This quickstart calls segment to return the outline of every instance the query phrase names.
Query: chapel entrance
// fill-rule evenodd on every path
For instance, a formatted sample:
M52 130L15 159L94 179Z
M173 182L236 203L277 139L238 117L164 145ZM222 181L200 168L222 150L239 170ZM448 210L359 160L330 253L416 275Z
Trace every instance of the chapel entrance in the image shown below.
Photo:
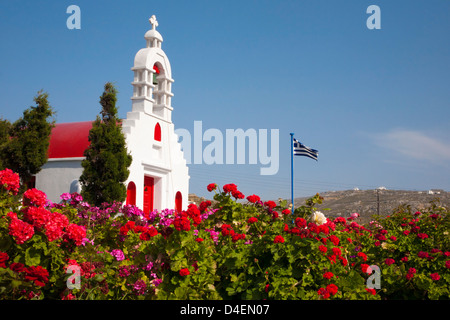
M144 213L148 213L152 211L153 211L154 193L154 178L146 176L144 178L144 182L143 209Z

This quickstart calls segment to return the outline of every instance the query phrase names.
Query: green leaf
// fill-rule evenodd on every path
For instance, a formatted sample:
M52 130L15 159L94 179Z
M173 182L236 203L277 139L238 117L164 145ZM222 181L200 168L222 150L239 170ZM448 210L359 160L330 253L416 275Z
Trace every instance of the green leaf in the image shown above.
M41 260L41 255L40 251L32 247L31 247L27 249L25 253L25 263L30 266L37 266L40 264Z
M9 236L5 236L5 237L0 238L0 251L5 252L10 248L13 242Z
M22 281L16 280L12 280L11 282L11 286L14 288L18 288L22 283Z

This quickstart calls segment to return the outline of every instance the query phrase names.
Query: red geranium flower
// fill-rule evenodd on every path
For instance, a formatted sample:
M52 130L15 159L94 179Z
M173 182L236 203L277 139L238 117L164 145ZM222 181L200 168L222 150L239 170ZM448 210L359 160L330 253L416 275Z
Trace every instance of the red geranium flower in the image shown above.
M333 250L332 251L334 255L338 256L338 257L342 255L340 248L336 247L335 247L331 249Z
M22 244L26 241L30 239L34 234L34 227L31 225L19 219L18 219L16 215L10 215L10 217L12 217L11 221L9 225L9 234L13 236L17 244Z
M212 183L207 186L207 190L210 192L216 189L217 188L217 184L213 183Z
M25 279L29 281L33 281L35 285L42 287L44 287L48 280L49 272L41 266L31 266L25 270Z
M180 270L179 273L181 276L186 276L190 274L189 270L188 268L184 268Z
M251 195L247 197L247 200L252 203L256 203L256 202L260 201L260 197L256 195Z
M237 186L234 184L227 184L223 186L223 189L225 193L230 193L234 191L237 191Z
M327 272L323 274L323 277L326 279L330 279L335 275L331 272Z
M326 289L331 295L335 295L337 293L338 289L338 287L334 284L330 284L328 285L327 285Z
M369 265L367 264L361 264L361 269L363 273L367 273L367 271L369 267Z
M305 228L307 225L307 221L303 218L297 217L295 220L295 225L299 228Z
M252 224L257 222L259 220L255 217L252 217L248 219L247 223Z
M395 260L391 258L387 258L385 261L385 262L386 265L390 265L395 263Z
M324 299L328 299L330 297L330 293L324 288L320 288L317 292L319 296L320 296Z
M277 235L274 240L274 243L284 243L285 240L284 239L281 235Z
M176 218L173 223L176 230L181 231L189 231L191 227L190 226L190 222L187 218L183 217L179 218Z
M6 268L6 266L5 262L9 259L9 255L5 252L0 252L0 267L2 268Z
M224 236L228 236L233 230L232 231L232 226L227 224L223 224L221 227L221 234Z
M3 186L6 190L11 191L12 191L13 194L17 194L19 190L20 184L20 179L19 175L15 173L10 169L7 168L1 171L0 172L0 186Z
M264 205L269 208L272 209L276 207L276 203L273 201L270 200L265 202L264 201Z
M45 193L35 188L31 188L33 189L29 189L24 193L23 197L23 201L24 205L34 205L39 207L45 205L47 201L47 198Z
M362 252L358 252L357 256L362 258L364 260L362 261L367 261L367 256L366 254Z
M418 232L417 237L421 239L425 239L429 237L426 233L419 233Z
M441 278L440 277L438 273L434 273L430 274L431 279L435 281L437 281Z
M376 295L376 290L372 288L366 288L365 290L371 294L374 295Z
M291 213L291 210L289 209L285 209L281 212L286 215L287 215Z
M199 209L202 213L203 212L212 204L211 201L207 200L206 201L202 201L200 204Z
M239 191L239 190L235 190L231 192L232 196L237 199L244 199L245 197L246 196Z
M14 263L16 262L12 263L9 267L12 271L19 273L23 272L24 270L25 272L25 266L21 263Z
M331 235L327 238L336 246L340 245L339 244L339 239L338 237L334 235Z

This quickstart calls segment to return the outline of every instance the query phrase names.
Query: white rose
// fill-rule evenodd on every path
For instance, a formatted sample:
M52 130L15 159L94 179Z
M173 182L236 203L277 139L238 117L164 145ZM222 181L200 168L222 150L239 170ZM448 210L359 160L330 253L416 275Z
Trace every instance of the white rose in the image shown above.
M314 221L317 225L321 225L327 222L327 220L325 216L322 212L318 211L315 211L312 215L312 221Z

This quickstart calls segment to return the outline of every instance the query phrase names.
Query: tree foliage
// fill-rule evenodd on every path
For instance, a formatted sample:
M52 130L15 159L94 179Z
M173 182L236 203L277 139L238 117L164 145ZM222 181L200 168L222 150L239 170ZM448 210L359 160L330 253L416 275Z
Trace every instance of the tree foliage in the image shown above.
M48 159L48 152L50 136L55 121L51 118L56 114L48 102L48 94L40 91L34 99L36 106L32 106L23 112L23 116L12 124L6 120L2 120L0 126L0 151L2 160L0 164L3 168L7 168L11 169L19 174L23 183L27 183L33 175L39 172Z
M88 202L96 205L100 205L105 202L122 201L126 198L126 188L123 182L128 178L129 172L128 168L131 164L132 158L127 149L124 135L121 129L120 121L118 117L116 103L117 99L116 95L117 91L113 84L108 82L104 87L104 92L100 98L100 102L102 109L100 113L101 117L98 115L89 134L90 146L84 151L85 160L82 161L83 172L80 178L80 182L82 186L82 195Z

